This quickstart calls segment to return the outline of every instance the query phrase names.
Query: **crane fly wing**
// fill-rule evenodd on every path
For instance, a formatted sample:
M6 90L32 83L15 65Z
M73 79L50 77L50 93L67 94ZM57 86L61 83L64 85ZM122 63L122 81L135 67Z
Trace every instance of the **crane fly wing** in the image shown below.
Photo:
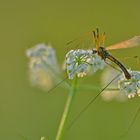
M140 45L140 36L134 36L134 37L128 40L124 41L121 42L107 47L106 49L109 50L122 49L127 48L138 47L136 46Z
M74 49L72 50L79 49L91 49L96 46L93 45L95 44L93 39L93 35L92 32L88 32L78 38L74 39L75 40L70 41L67 43L66 44L67 51L71 50Z

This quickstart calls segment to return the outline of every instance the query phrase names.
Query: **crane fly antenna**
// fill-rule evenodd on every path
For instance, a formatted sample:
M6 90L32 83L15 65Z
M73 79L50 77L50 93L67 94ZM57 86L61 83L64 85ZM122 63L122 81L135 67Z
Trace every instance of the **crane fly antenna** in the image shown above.
M74 119L73 119L68 127L69 130L72 126L80 116L80 115L86 111L88 107L92 104L103 91L115 80L117 80L115 79L119 77L118 76L122 75L120 74L119 74L113 78L100 92L93 98L89 101L89 102L81 111L81 113L80 111Z

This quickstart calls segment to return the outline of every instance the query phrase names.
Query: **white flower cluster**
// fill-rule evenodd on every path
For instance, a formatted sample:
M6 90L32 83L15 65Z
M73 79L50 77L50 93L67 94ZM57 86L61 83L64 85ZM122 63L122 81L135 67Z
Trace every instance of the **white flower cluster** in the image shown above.
M49 90L54 84L56 78L55 76L59 74L60 74L59 68L58 66L56 57L54 49L49 45L41 44L39 44L31 48L26 51L26 54L30 61L29 64L29 72L30 80L33 85L38 86L46 90Z
M69 51L66 55L66 59L65 63L68 76L69 79L73 79L76 75L79 77L81 77L86 76L88 72L95 72L99 69L103 69L104 68L106 64L105 63L97 54L93 54L92 50L85 50L80 49L76 50L73 50Z
M35 64L39 64L39 62L43 61L49 65L54 67L58 67L57 61L54 49L49 45L41 44L39 44L35 46L34 47L27 50L26 53L27 57L29 57L29 58L37 60ZM41 62L40 64L42 64Z
M26 51L26 54L30 61L29 64L29 72L30 80L33 85L38 86L46 90L50 90L55 84L60 82L61 81L62 81L60 74L61 76L61 74L57 61L54 49L51 46L43 44L39 44L31 48ZM106 63L96 54L94 54L92 50L85 50L79 49L77 50L72 50L70 51L66 54L65 67L69 79L73 79L75 76L79 77L83 77L87 75L89 73L95 73L97 70L102 69L106 66ZM113 98L122 99L122 95L125 92L129 99L130 98L135 97L135 94L136 95L140 96L140 72L138 71L132 71L128 70L131 75L131 79L127 80L124 75L123 73L122 75L117 77L109 88L108 87L105 93L104 91L103 97L107 100L112 100ZM116 75L118 73L115 71L108 71L108 72L104 74L102 79L104 83L102 84L104 85L111 80L112 76ZM117 95L121 95L121 96L117 96Z
M118 101L125 101L129 98L132 98L136 96L136 95L140 96L140 71L132 71L128 70L128 71L131 75L131 79L126 79L124 74L123 73L114 80L109 87L106 87L108 88L104 90L102 94L101 94L103 99L106 101L110 101L114 99ZM101 82L102 82L103 87L105 87L107 83L109 83L111 81L112 77L114 77L118 75L120 73L114 69L111 69L107 68L104 72L102 76Z
M140 96L140 72L138 71L129 71L129 72L131 75L131 79L127 80L129 79L126 79L124 75L122 75L120 76L120 80L118 81L118 85L120 90L125 92L129 99L130 98L135 97L135 95L136 95Z

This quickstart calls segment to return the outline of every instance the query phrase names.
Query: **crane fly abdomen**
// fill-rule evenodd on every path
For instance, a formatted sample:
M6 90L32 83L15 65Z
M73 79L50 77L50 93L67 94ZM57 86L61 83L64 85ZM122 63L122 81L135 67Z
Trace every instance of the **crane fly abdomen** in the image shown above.
M109 53L108 56L105 58L107 58L119 66L124 73L124 74L126 78L126 79L130 79L131 77L130 73L128 72L124 65L111 55Z
M99 50L98 48L97 53L101 58L102 59L105 61L106 59L107 58L119 66L122 71L123 71L126 78L126 79L130 79L131 77L130 73L128 72L124 65L111 55L109 53L104 47L99 47Z

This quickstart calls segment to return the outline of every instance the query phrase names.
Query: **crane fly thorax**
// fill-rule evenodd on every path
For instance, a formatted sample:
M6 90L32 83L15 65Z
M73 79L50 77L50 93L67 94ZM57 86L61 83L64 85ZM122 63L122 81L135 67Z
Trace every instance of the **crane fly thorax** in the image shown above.
M109 54L105 48L103 47L99 47L98 51L97 52L100 57L105 60L108 56Z

